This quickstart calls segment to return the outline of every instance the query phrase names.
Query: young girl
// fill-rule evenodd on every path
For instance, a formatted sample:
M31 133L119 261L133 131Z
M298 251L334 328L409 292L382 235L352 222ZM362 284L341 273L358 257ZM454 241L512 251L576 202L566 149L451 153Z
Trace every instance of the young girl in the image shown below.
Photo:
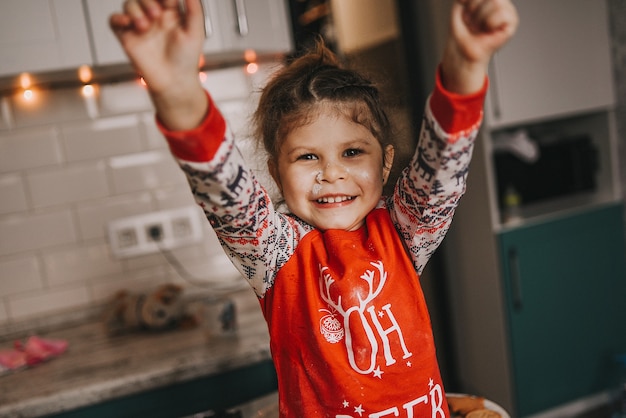
M450 34L439 69L436 86L428 101L415 157L398 180L392 197L381 197L393 159L389 125L375 87L358 73L340 67L331 54L321 46L281 70L265 87L255 117L257 132L269 155L268 166L289 211L281 214L244 162L223 119L198 80L197 65L203 42L202 10L198 0L185 0L185 16L180 15L177 0L126 0L123 13L112 15L111 24L130 59L147 83L160 126L188 178L192 190L230 258L256 292L270 332L272 354L279 381L279 409L282 417L448 417L449 413L438 368L430 322L418 276L446 232L463 189L473 144L482 116L482 105L486 89L486 68L491 55L511 37L518 18L510 0L456 0L452 8Z

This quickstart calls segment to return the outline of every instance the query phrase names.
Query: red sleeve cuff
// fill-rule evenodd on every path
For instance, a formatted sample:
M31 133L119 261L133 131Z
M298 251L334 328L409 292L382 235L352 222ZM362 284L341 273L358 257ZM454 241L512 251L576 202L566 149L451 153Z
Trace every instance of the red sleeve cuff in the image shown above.
M165 137L174 156L179 159L192 162L203 162L210 161L214 156L223 141L226 129L226 124L224 119L208 93L209 109L206 116L199 126L193 129L181 131L170 131L157 119L157 126Z
M434 117L445 132L452 134L469 130L474 128L482 120L484 99L488 88L488 80L485 76L485 82L480 90L475 93L467 95L461 95L447 91L443 86L441 79L440 68L437 69L435 87L430 99L430 107Z

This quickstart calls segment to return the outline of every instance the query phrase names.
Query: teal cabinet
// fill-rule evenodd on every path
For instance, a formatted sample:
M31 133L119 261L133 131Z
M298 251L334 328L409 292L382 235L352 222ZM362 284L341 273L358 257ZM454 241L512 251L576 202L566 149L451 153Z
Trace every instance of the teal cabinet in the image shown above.
M528 225L499 234L499 240L505 308L508 319L508 328L515 402L518 416L524 416L551 408L610 388L614 378L613 354L626 351L626 276L623 205L617 204L554 220Z
M225 410L277 391L277 380L275 370L271 359L259 363L228 371L220 374L209 376L107 401L102 403L58 414L47 416L47 418L136 418L140 417L161 418L174 418L199 414L208 410Z

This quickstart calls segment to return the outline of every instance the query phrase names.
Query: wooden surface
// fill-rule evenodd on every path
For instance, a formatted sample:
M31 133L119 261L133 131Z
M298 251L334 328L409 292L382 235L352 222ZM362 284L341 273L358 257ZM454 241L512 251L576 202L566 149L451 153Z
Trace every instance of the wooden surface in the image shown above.
M202 326L187 330L136 333L111 338L106 336L99 322L88 322L38 335L45 338L64 339L69 342L68 351L46 363L0 376L0 417L33 417L66 411L137 393L235 369L270 359L268 331L255 296L249 289L234 295L233 299L237 307L238 329L236 333L228 335L211 334ZM8 348L9 340L1 344L1 348Z

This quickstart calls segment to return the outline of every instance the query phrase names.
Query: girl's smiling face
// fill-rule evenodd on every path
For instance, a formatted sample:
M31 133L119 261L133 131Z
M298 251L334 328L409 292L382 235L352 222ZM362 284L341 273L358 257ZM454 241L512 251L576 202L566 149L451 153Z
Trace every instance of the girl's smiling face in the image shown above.
M282 193L289 210L304 221L322 230L337 229L352 231L361 227L367 214L375 208L380 199L384 185L389 175L394 153L392 145L388 145L383 152L381 144L366 127L353 121L343 114L327 109L322 111L312 122L295 128L288 133L281 144L277 161L269 163L270 171Z

